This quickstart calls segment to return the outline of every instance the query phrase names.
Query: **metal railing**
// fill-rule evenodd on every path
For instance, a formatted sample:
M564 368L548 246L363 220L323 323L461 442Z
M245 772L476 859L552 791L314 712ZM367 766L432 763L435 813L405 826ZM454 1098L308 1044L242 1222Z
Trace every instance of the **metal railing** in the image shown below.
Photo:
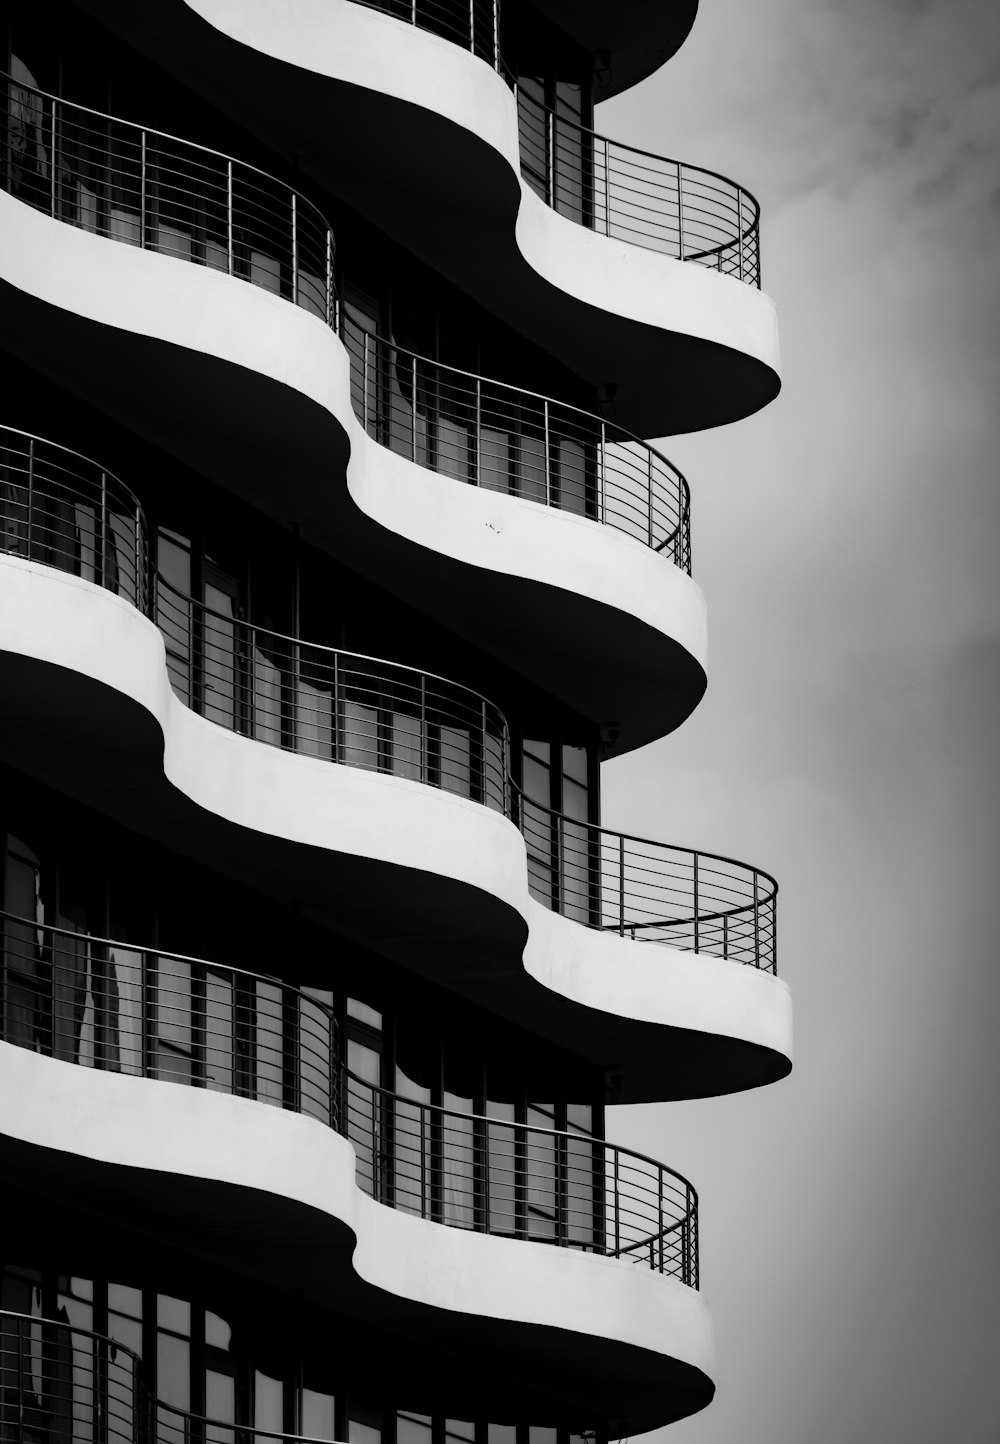
M342 309L341 336L351 360L351 405L367 433L381 444L421 466L467 484L571 512L616 529L667 555L682 570L691 572L690 501L686 479L661 453L620 426L567 404L430 360L369 332L351 318L347 305Z
M163 637L171 686L184 703L217 724L274 746L350 766L406 777L484 804L515 821L526 841L530 892L542 904L589 926L776 971L776 883L769 874L731 859L632 837L563 816L523 796L510 773L510 733L504 716L489 700L459 684L403 665L302 641L252 624L196 601L157 575L154 595L147 596L147 530L142 510L133 494L109 472L78 454L18 430L0 427L0 551L30 558L110 588L155 619Z
M776 919L777 883L769 873L727 857L630 836L564 816L527 798L513 786L514 817L526 841L530 894L551 909L591 927L753 966L776 974Z
M382 1203L448 1225L632 1259L697 1288L697 1198L689 1183L664 1165L578 1130L556 1130L444 1108L366 1082L344 1068L332 1005L278 979L192 957L104 939L0 911L0 1038L7 1043L81 1066L241 1096L310 1116L345 1135L355 1148L358 1185Z
M0 1312L0 1438L22 1444L316 1444L316 1439L199 1415L156 1398L145 1387L142 1361L137 1353L115 1338L79 1328L68 1321L4 1310Z
M339 1126L338 1027L331 1006L310 993L273 978L223 964L80 933L0 912L2 1005L0 1035L4 1041L93 1069L172 1082L258 1100Z
M281 296L334 325L333 231L316 207L284 183L243 162L200 145L65 101L5 75L0 75L0 186L17 198L55 218L101 236L224 272Z
M147 1444L151 1401L144 1388L141 1359L129 1347L113 1339L71 1325L68 1321L48 1319L4 1310L0 1312L0 1438L23 1444L85 1444Z
M522 177L545 203L568 218L597 232L685 261L694 262L754 286L760 287L759 204L746 189L718 173L631 147L599 135L551 109L533 90L541 89L528 81L512 82L516 91Z
M219 270L259 286L305 308L339 331L351 357L353 408L369 434L419 465L464 481L577 513L642 540L690 573L689 491L685 479L659 452L619 426L574 407L419 357L340 319L333 278L334 232L311 202L259 170L195 144L95 112L0 75L0 183L8 192L55 218L104 237Z
M0 425L0 552L24 557L82 577L124 597L145 614L148 544L145 519L136 496L112 473L77 452L14 428Z
M447 39L485 60L501 75L517 97L520 161L523 178L548 206L589 229L671 257L700 264L759 288L760 284L759 204L748 190L719 173L620 143L598 134L544 103L540 82L516 75L499 54L498 41L498 5L490 0L354 0Z
M500 68L498 37L499 0L354 0L359 4L379 11L452 42L496 68Z
M698 1288L698 1230L697 1195L686 1179L656 1161L583 1132L540 1128L505 1118L455 1111L387 1090L346 1071L344 1089L345 1133L356 1149L358 1185L376 1199L397 1209L450 1226L629 1259Z
M158 575L156 582L156 619L166 645L168 671L175 693L190 707L224 727L290 751L422 782L479 802L506 815L509 811L507 724L500 710L478 694L446 679L399 664L301 641L254 625L186 597Z

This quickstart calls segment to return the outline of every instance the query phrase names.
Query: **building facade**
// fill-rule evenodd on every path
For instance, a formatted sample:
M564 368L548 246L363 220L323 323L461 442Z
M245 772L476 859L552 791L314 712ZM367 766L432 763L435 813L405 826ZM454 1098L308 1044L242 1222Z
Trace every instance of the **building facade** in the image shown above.
M633 1435L700 1410L714 1393L711 1326L701 1293L696 1189L667 1165L606 1141L607 1105L725 1094L778 1080L791 1068L789 992L776 975L775 881L761 868L601 827L601 762L670 733L694 711L706 685L705 602L692 576L688 481L646 438L740 420L778 392L774 307L760 289L758 208L749 192L710 171L622 146L595 133L595 104L652 74L686 38L696 0L649 6L637 0L412 0L47 0L5 6L0 149L0 359L7 405L0 433L0 828L2 889L0 1435L5 1439L231 1444L293 1436L361 1444L565 1444Z

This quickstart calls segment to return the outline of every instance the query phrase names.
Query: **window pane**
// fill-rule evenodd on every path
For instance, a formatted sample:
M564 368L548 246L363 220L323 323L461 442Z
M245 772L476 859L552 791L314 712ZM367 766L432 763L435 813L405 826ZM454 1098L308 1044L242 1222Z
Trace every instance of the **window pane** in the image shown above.
M160 1327L170 1329L178 1334L190 1335L191 1321L191 1306L189 1302L164 1295L158 1295L157 1304L157 1322Z

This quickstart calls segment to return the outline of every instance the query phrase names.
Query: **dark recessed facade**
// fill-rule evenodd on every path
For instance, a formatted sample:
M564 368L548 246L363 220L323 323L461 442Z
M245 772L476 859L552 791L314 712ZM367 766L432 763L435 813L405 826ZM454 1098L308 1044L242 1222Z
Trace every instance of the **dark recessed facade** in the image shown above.
M755 865L601 827L601 762L671 732L694 711L706 686L705 603L693 574L689 482L648 437L748 416L778 391L774 308L760 288L758 204L739 183L597 135L594 102L651 72L684 40L696 7L677 4L647 44L641 7L569 12L527 0L309 5L50 0L7 7L0 117L0 367L7 407L0 431L0 1070L0 1147L7 1184L0 1306L0 1432L23 1443L246 1444L288 1438L367 1444L602 1444L694 1413L714 1394L711 1324L699 1292L698 1193L676 1170L606 1140L608 1105L722 1094L777 1081L791 1068L789 992L776 975L776 881Z

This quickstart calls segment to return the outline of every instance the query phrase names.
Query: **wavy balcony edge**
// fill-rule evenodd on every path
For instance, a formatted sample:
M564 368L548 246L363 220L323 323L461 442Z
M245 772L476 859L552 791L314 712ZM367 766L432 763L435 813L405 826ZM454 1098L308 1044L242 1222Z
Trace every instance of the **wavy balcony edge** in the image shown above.
M349 362L348 352L321 319L263 286L243 284L217 268L130 246L113 246L76 225L54 225L48 215L0 191L0 209L11 208L0 233L11 345L40 369L61 378L74 343L95 355L94 402L107 407L108 397L162 445L203 468L205 426L218 433L211 476L275 515L274 465L282 465L306 539L339 554L346 548L353 565L416 587L439 617L462 616L478 643L520 670L531 669L582 715L615 722L621 751L673 729L694 708L704 689L704 602L690 579L687 484L659 454L615 428L539 398L494 390L480 378L443 415L421 399L444 379L411 356L405 366L376 364L387 407L368 406L374 378ZM210 388L230 387L239 379L245 405L241 420L209 404ZM555 637L578 639L557 653L539 637L532 586L547 588L541 613ZM464 474L455 466L459 410L467 446ZM65 333L60 348L40 345L41 330L57 325ZM418 406L401 413L416 370ZM330 486L342 457L347 486ZM245 280L262 263L249 252ZM425 561L428 550L441 558L431 573ZM220 376L219 363L239 368Z
M311 1118L214 1092L84 1068L0 1043L0 1144L10 1160L31 1161L33 1184L43 1191L72 1174L78 1199L104 1189L104 1215L142 1216L146 1232L169 1239L178 1217L225 1220L232 1238L218 1241L217 1262L268 1280L268 1269L280 1268L286 1290L290 1269L306 1297L318 1303L339 1300L345 1308L375 1289L385 1325L407 1333L418 1319L422 1337L466 1352L478 1335L504 1338L507 1351L523 1354L522 1370L549 1371L570 1344L568 1364L580 1394L616 1394L620 1417L658 1394L658 1413L629 1421L648 1428L699 1408L711 1397L712 1344L707 1308L696 1290L628 1261L435 1223L381 1203L358 1186L356 1150L346 1139ZM277 1264L247 1242L279 1234L291 1245ZM13 1110L14 1093L24 1105Z
M775 972L777 883L768 873L730 858L633 837L560 815L523 794L511 772L509 726L497 706L462 685L413 668L284 635L220 613L180 593L158 574L147 589L148 533L140 502L122 482L95 462L32 435L0 426L5 479L3 551L84 579L127 600L157 625L162 635L172 690L185 705L238 734L293 752L432 784L494 809L517 825L525 839L533 894L540 901L596 929L711 954Z
M375 1085L351 1072L341 1051L337 1020L330 1003L281 979L145 945L106 939L0 911L0 979L7 1005L0 1023L0 1040L73 1065L229 1094L310 1116L348 1139L356 1154L358 1187L378 1202L446 1226L628 1260L698 1289L698 1200L692 1185L667 1165L588 1133L539 1128L501 1115L459 1112ZM51 979L50 996L37 982ZM528 1197L537 1205L529 1218Z
M241 6L238 14L180 0L161 0L167 43L156 45L156 59L269 142L266 114L246 104L249 94L268 93L282 117L282 144L298 133L304 169L481 302L502 312L514 327L544 344L596 389L614 381L618 422L640 435L664 435L718 425L750 414L773 399L779 387L776 330L772 303L757 290L757 206L750 194L724 177L594 138L587 178L566 187L559 181L558 156L575 156L583 141L523 89L517 102L506 77L460 47L352 0L335 0L293 29L279 24L268 7ZM141 46L148 17L136 19L120 7L92 5L91 10ZM651 206L632 203L637 180L643 187L652 165ZM456 211L453 178L465 175L462 211ZM375 175L382 184L357 190L352 177ZM523 132L527 158L524 179L518 138ZM451 223L445 232L438 223L443 206ZM670 388L657 384L665 371L673 377ZM595 226L572 220L574 208ZM752 284L723 285L738 275ZM352 154L340 154L349 134Z
M226 870L229 858L247 884L306 909L311 918L518 1024L531 1017L537 1032L606 1069L628 1063L622 1102L733 1092L775 1081L790 1071L789 991L781 981L753 966L586 927L530 898L524 838L501 812L406 777L295 754L221 726L187 707L171 689L162 636L129 602L81 578L15 556L0 557L6 735L7 762L196 860Z

